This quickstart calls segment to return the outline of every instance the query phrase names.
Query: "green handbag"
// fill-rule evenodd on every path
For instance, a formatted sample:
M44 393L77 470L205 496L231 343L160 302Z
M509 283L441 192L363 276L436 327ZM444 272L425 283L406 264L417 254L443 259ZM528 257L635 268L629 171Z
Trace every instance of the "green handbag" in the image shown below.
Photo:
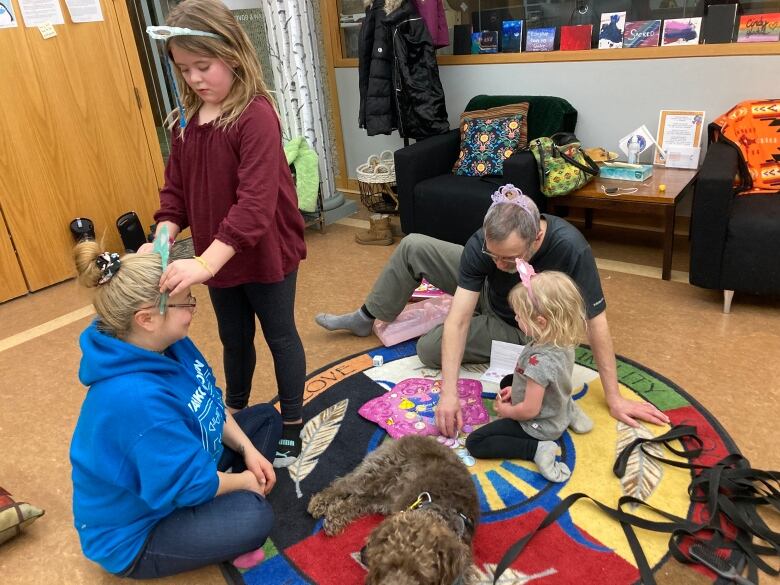
M573 133L559 133L549 137L541 137L531 141L529 148L536 160L539 171L540 187L543 194L548 197L554 197L566 195L582 187L599 174L599 168L594 161L583 152L580 143Z

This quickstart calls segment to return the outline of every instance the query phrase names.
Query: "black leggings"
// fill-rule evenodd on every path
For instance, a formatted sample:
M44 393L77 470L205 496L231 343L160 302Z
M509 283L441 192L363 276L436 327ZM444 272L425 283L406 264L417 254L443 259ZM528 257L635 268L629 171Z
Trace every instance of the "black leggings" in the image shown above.
M266 341L272 354L282 416L285 421L295 421L301 418L306 367L304 349L295 324L294 311L297 271L293 271L282 282L268 284L250 283L228 288L209 288L209 292L216 315L220 337L223 347L223 358L226 381L226 405L231 408L242 409L248 405L256 362L256 355L254 343L255 329L255 315L258 318Z
M525 432L517 421L509 419L498 419L473 431L467 438L466 447L473 457L484 459L518 459L533 461L535 456L539 440L532 437Z

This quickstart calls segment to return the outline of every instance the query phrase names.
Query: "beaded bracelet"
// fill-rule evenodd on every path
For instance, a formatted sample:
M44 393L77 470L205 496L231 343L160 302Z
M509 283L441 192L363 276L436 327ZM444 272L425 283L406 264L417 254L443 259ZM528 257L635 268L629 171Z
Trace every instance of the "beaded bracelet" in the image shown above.
M206 260L199 256L193 256L193 259L197 261L200 265L208 271L212 278L216 277L213 271L210 267Z

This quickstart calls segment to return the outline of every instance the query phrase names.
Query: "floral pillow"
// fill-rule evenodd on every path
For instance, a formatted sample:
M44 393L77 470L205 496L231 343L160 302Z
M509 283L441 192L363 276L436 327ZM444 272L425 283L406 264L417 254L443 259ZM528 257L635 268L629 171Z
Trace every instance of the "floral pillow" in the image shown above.
M472 176L503 175L503 162L518 150L527 148L527 120L528 102L478 111L464 112L461 117L461 144L458 158L453 168L453 173L457 175Z

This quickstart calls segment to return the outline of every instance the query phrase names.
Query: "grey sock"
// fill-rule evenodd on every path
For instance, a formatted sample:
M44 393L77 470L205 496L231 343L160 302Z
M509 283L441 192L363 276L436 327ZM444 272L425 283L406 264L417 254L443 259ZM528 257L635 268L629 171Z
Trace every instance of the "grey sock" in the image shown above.
M541 473L547 480L558 483L566 481L570 477L571 472L568 466L564 463L556 460L558 448L557 444L552 441L539 441L536 453L534 457L534 461L537 465Z
M574 432L580 434L588 433L592 430L594 423L580 407L572 400L570 410L570 419L569 428Z
M363 313L361 308L353 312L341 315L326 314L322 313L315 316L315 322L324 328L332 331L337 330L347 330L357 336L364 337L371 334L374 320Z

